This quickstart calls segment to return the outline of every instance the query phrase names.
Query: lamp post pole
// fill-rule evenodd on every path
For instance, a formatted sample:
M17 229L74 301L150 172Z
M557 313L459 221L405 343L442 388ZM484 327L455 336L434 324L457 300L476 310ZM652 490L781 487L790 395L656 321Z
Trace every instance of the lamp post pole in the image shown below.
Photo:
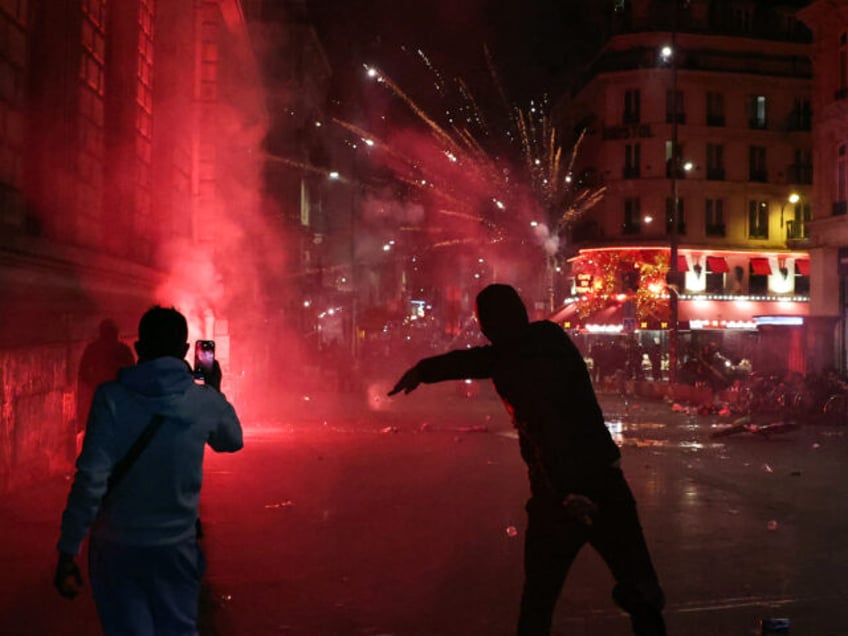
M670 257L668 280L669 302L669 383L673 386L677 380L679 325L679 293L681 288L680 271L678 266L679 240L678 230L679 218L679 190L678 177L681 164L681 159L678 144L679 110L677 71L678 52L676 47L677 35L678 0L675 0L672 19L671 54L671 111L672 118L671 141L671 172L672 186L671 225L669 233Z

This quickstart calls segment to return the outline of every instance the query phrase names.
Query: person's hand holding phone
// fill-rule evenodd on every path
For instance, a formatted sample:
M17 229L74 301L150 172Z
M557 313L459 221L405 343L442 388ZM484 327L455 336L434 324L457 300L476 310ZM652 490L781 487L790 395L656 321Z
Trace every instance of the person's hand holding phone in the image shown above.
M220 388L222 379L222 373L221 368L217 360L213 360L212 368L205 374L204 378L205 384L212 387L220 392Z
M215 358L215 342L211 340L197 340L195 344L195 353L194 374L196 378L203 379L204 383L220 391L220 387L222 376L221 368L218 362Z

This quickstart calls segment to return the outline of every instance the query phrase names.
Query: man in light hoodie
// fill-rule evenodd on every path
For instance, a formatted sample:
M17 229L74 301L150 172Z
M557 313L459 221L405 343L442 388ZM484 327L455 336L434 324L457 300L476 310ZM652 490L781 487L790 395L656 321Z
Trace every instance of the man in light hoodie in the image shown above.
M198 604L204 559L197 542L196 527L205 445L218 452L235 452L243 447L242 429L234 408L220 392L221 372L217 362L205 385L197 385L184 358L189 348L186 319L175 309L156 306L144 314L139 323L139 340L134 344L139 360L135 366L122 369L116 382L102 383L95 392L77 469L62 519L55 585L62 596L74 598L83 582L75 560L85 536L91 529L89 552L89 577L100 620L106 635L152 634L197 635ZM107 493L108 483L144 431L155 431L117 484ZM148 429L155 419L159 425Z

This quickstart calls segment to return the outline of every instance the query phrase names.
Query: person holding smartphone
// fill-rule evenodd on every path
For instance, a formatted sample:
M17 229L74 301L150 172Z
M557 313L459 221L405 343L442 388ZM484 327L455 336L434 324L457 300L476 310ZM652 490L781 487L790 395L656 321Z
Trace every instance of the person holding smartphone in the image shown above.
M481 330L492 345L458 350L423 359L404 373L388 395L413 391L422 383L471 378L491 378L518 431L521 455L528 467L531 495L526 506L528 521L525 542L525 578L517 632L519 636L549 636L555 607L570 566L586 542L597 550L608 565L617 583L612 594L616 603L630 615L633 631L638 636L664 636L666 632L662 611L665 600L642 531L633 496L621 470L619 450L606 427L585 362L574 343L558 325L548 321L529 322L526 309L516 290L509 285L490 284L477 295L477 316Z
M235 452L243 447L242 427L233 407L220 391L222 370L216 361L204 374L205 384L197 384L184 358L189 348L186 319L175 309L155 306L141 317L136 348L138 364L121 370L117 381L104 383L95 392L77 468L62 518L54 585L62 596L74 599L83 583L76 559L84 538L90 531L89 578L100 621L107 636L144 633L196 635L201 577L206 564L197 542L197 521L204 449L207 444L216 452Z

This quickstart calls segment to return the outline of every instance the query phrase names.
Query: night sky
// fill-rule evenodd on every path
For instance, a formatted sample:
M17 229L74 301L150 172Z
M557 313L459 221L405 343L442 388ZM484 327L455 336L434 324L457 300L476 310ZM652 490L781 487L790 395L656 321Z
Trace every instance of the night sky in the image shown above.
M356 73L363 63L375 64L390 74L399 84L414 91L416 85L426 81L427 74L415 52L419 47L446 78L460 76L476 91L486 92L492 83L483 48L488 46L496 70L511 101L522 103L546 93L554 97L562 91L569 77L598 45L599 30L590 26L583 8L598 2L542 0L520 2L499 0L435 0L428 2L377 0L309 0L307 7L333 65L338 90L344 95L347 76Z

